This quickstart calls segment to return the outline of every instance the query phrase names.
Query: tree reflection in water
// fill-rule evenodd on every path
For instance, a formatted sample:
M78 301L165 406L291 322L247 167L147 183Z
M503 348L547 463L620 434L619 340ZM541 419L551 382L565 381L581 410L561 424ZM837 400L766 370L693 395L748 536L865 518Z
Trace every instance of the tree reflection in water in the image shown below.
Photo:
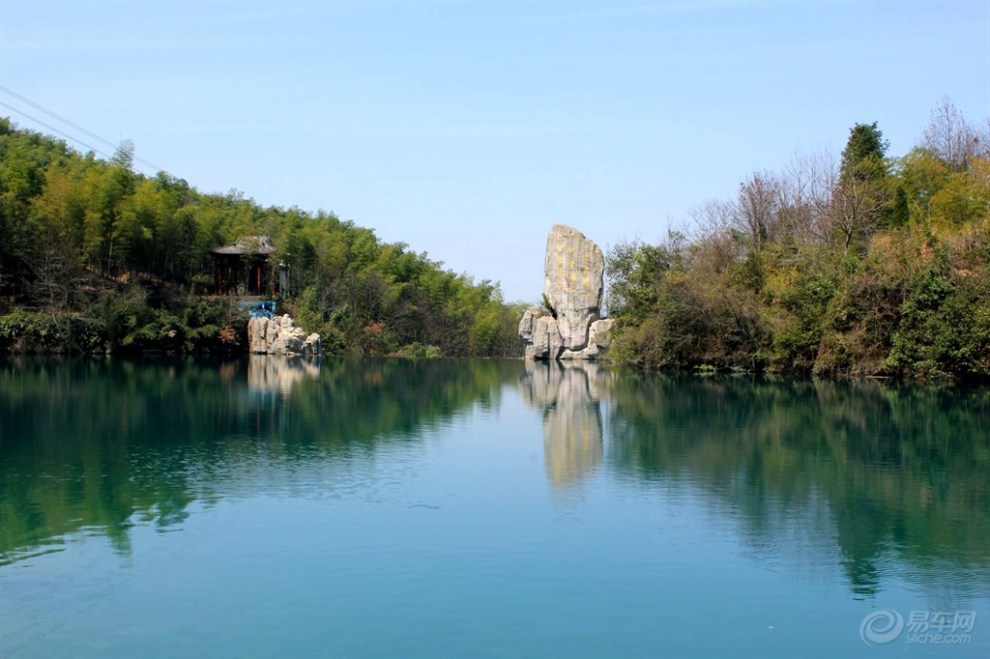
M482 361L325 360L319 364L268 358L231 361L14 360L0 366L0 565L58 546L70 534L82 531L106 535L120 552L130 552L130 528L139 523L166 529L183 524L194 501L206 507L226 496L255 496L278 487L305 494L306 483L291 480L317 473L320 487L333 487L331 470L365 462L396 447L416 450L432 430L473 409L497 410L504 395L517 395L541 416L541 425L519 418L527 432L543 436L545 477L555 491L570 490L589 480L628 492L685 492L734 525L732 530L759 561L787 546L809 548L808 564L840 562L852 590L860 597L874 596L892 572L952 595L990 594L990 393L987 389L897 385L869 382L776 381L656 375L583 364ZM465 432L487 432L482 425L470 425Z

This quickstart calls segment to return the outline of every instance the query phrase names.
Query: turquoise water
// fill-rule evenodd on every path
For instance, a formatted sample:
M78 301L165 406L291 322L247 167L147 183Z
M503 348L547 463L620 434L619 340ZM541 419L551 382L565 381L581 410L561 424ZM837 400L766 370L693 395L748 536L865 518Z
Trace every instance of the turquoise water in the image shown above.
M0 657L990 657L990 391L984 389L658 376L591 366L564 367L493 361L295 361L256 358L232 362L18 361L0 363ZM882 635L886 621L902 622L894 639Z

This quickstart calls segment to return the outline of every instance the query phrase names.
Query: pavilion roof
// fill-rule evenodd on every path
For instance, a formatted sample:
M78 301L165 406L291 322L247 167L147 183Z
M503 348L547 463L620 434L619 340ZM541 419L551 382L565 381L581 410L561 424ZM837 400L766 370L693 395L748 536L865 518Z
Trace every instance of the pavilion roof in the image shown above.
M264 235L260 236L240 236L234 244L225 246L210 248L211 253L217 255L262 255L267 256L274 252L275 248L271 244L269 236Z

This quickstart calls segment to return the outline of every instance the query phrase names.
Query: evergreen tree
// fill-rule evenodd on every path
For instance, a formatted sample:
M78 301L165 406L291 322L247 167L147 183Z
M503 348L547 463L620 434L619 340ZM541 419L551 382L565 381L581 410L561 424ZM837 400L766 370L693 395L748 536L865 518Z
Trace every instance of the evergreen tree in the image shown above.
M862 249L871 234L890 225L895 208L895 201L886 153L888 145L874 121L872 124L857 124L852 127L846 146L842 153L839 181L835 192L832 219L844 249L856 248Z
M877 121L870 124L856 124L850 130L850 135L845 148L842 153L841 174L843 178L854 177L860 180L874 180L886 175L885 153L890 143L883 139L882 133L877 126Z

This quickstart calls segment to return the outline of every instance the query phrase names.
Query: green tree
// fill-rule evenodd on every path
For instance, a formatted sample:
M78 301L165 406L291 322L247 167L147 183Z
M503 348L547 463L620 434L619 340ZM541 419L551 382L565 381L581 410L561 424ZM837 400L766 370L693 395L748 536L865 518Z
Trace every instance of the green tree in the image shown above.
M94 174L91 180L91 197L85 219L85 239L86 253L90 263L97 267L102 275L109 276L116 274L121 250L119 241L126 200L134 192L135 180L134 174L128 169L128 156L124 151L113 162Z
M877 180L886 175L885 157L889 142L883 138L882 133L878 128L877 121L870 124L855 124L850 130L850 135L841 156L841 177L846 178L852 177L862 180Z
M871 124L856 124L850 131L850 135L842 154L839 181L833 194L832 221L845 250L855 247L862 249L870 236L877 231L889 226L894 207L894 190L889 173L889 164L886 158L887 143L875 122Z

